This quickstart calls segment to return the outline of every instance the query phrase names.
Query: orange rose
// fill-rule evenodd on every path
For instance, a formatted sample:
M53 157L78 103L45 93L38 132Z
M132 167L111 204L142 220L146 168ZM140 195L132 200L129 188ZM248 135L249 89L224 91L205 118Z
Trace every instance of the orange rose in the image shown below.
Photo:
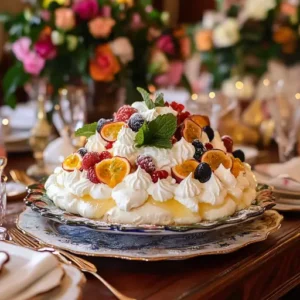
M113 54L109 45L105 44L106 45L101 45L96 48L94 58L91 60L90 65L90 74L93 79L97 81L103 81L108 82L114 80L115 74L117 74L120 70L120 66L119 62L115 56Z
M105 38L110 35L112 28L115 24L115 22L112 18L108 18L98 17L89 22L88 24L89 30L92 36L96 38Z
M280 27L275 31L273 35L274 41L278 43L279 44L285 44L294 42L296 39L296 33L290 28L286 26L282 26L284 27Z
M191 42L189 37L187 36L184 37L179 40L181 54L184 59L187 59L191 54Z
M70 30L74 28L76 24L75 16L73 10L69 8L59 8L55 10L55 23L56 27L66 31Z
M196 33L195 38L196 48L200 51L207 51L211 50L213 45L212 40L212 31L210 30L201 30Z

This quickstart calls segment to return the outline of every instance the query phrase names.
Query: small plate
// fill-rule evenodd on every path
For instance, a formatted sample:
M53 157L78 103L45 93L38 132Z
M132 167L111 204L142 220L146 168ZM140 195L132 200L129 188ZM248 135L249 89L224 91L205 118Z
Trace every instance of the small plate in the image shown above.
M171 260L180 260L205 255L211 255L224 254L232 252L242 248L250 244L265 240L269 234L279 229L283 217L277 212L273 210L269 210L259 217L251 221L223 229L196 233L188 233L177 235L170 235L166 236L158 235L149 235L141 236L125 234L113 234L100 232L86 227L74 226L70 226L54 222L27 208L19 217L17 226L22 231L47 245L51 245L74 253L80 255L118 258L131 260L148 261Z
M55 206L52 200L48 198L42 184L37 184L29 187L28 190L28 195L25 199L26 205L31 207L35 211L39 212L43 216L54 221L64 224L75 226L85 226L102 232L130 234L135 235L137 234L142 235L165 235L201 232L218 228L222 228L230 226L234 226L239 223L243 222L256 217L264 213L265 210L272 208L275 204L271 188L266 185L260 185L257 189L257 196L254 204L252 204L249 208L238 211L234 215L214 221L204 221L189 225L152 225L112 224L97 220L86 218L69 213Z
M19 183L11 181L6 184L6 189L8 201L15 201L23 199L26 195L27 191L26 186L20 183Z

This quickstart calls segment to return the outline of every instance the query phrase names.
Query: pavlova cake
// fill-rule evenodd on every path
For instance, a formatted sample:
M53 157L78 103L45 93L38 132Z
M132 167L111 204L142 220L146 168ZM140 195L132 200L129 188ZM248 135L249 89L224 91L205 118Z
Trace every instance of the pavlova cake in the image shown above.
M256 181L249 165L244 162L245 158L244 153L240 150L233 151L233 142L229 136L220 137L219 133L211 128L209 118L201 115L194 115L185 110L184 106L175 102L169 103L164 101L162 94L151 96L146 91L139 89L144 101L122 106L114 115L113 119L101 119L96 123L87 125L76 131L76 136L85 136L87 140L85 146L67 157L62 164L48 179L45 185L47 195L52 199L56 206L71 213L94 219L102 220L109 223L130 224L153 224L158 225L191 224L206 220L215 220L232 215L237 211L249 207L256 196Z

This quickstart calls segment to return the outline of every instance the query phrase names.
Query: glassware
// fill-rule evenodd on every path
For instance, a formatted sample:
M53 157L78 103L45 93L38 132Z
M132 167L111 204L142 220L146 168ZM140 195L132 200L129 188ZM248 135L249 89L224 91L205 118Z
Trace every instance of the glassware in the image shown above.
M0 240L4 240L6 236L6 228L5 228L1 226L5 223L4 222L6 211L7 200L6 193L6 183L7 179L5 176L1 176L0 179Z
M6 156L6 151L4 141L3 131L2 124L2 120L4 119L0 118L0 156Z
M290 159L296 155L295 149L300 122L300 88L297 93L297 87L288 85L283 79L279 79L272 83L273 87L273 92L272 96L268 99L268 105L270 114L275 124L275 139L278 145L279 154L279 158L280 162L284 162Z

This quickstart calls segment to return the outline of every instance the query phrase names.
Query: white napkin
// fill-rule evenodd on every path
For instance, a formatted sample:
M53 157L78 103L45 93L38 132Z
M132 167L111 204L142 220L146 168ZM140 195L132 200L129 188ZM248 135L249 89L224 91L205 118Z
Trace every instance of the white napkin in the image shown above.
M6 242L0 242L0 251L6 251L10 256L10 261L5 266L0 276L0 300L14 299L19 293L27 288L41 278L52 271L58 266L59 262L52 254L45 252L42 253L33 251L29 249L5 243Z
M280 189L298 192L300 192L300 157L296 157L285 163L264 164L256 165L255 168L256 172L255 173L258 182L268 184Z

